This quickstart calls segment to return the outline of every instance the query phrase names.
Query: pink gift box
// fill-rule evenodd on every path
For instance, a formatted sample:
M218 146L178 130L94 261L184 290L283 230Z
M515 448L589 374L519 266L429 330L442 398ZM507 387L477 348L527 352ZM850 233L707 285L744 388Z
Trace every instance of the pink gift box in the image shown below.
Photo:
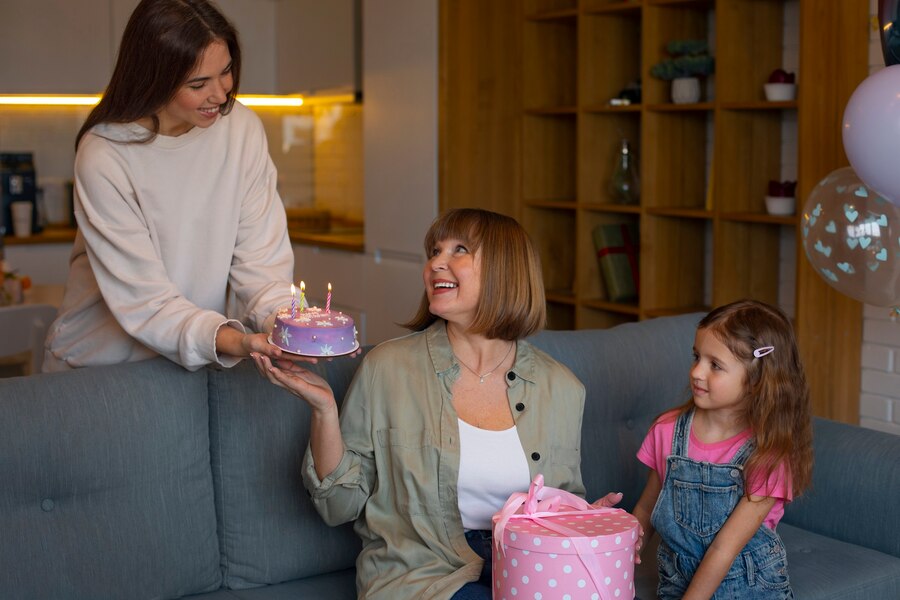
M581 499L554 488L541 488L533 484L529 495L515 494L495 518L493 565L493 600L543 599L582 599L613 600L634 598L634 547L638 540L640 527L636 518L623 510L609 508L595 509ZM537 502L528 502L535 497L542 499Z

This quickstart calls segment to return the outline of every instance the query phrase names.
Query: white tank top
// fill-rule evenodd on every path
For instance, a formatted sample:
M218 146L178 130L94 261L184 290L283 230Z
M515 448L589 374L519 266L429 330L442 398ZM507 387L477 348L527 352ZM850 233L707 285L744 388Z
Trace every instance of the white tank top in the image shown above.
M460 446L460 460L458 482L458 502L464 528L488 530L492 529L491 517L505 504L511 494L517 492L527 492L530 484L530 473L526 457L515 426L503 431L484 430L471 425L459 418Z

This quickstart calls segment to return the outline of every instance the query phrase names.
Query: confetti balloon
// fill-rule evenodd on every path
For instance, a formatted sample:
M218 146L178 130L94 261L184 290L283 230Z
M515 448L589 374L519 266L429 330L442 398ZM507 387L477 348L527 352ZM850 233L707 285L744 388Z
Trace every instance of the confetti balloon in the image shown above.
M820 276L831 286L847 296L872 305L894 307L900 305L900 207L887 200L864 183L851 167L844 167L833 172L819 182L807 198L802 217L803 244L807 258Z

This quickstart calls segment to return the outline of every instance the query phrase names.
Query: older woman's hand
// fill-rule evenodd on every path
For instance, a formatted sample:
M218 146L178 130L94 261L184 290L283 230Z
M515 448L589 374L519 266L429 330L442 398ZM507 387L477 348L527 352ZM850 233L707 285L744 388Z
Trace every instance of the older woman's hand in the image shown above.
M336 404L333 392L326 380L320 376L300 366L291 360L281 359L273 359L266 355L255 351L251 356L254 361L259 372L274 384L287 390L307 402L314 412L330 412L335 410Z

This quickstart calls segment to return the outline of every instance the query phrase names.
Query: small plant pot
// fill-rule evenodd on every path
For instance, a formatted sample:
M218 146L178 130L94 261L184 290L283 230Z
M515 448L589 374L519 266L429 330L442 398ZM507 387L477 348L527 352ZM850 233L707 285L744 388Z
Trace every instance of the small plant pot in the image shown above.
M765 203L768 214L776 216L786 216L793 215L795 212L796 201L795 197L771 196L765 196Z
M795 99L796 95L796 84L792 83L765 83L764 88L765 96L768 101L791 101Z
M685 78L677 78L671 81L671 97L673 102L677 104L696 103L700 101L701 92L699 79L695 77L689 77Z

